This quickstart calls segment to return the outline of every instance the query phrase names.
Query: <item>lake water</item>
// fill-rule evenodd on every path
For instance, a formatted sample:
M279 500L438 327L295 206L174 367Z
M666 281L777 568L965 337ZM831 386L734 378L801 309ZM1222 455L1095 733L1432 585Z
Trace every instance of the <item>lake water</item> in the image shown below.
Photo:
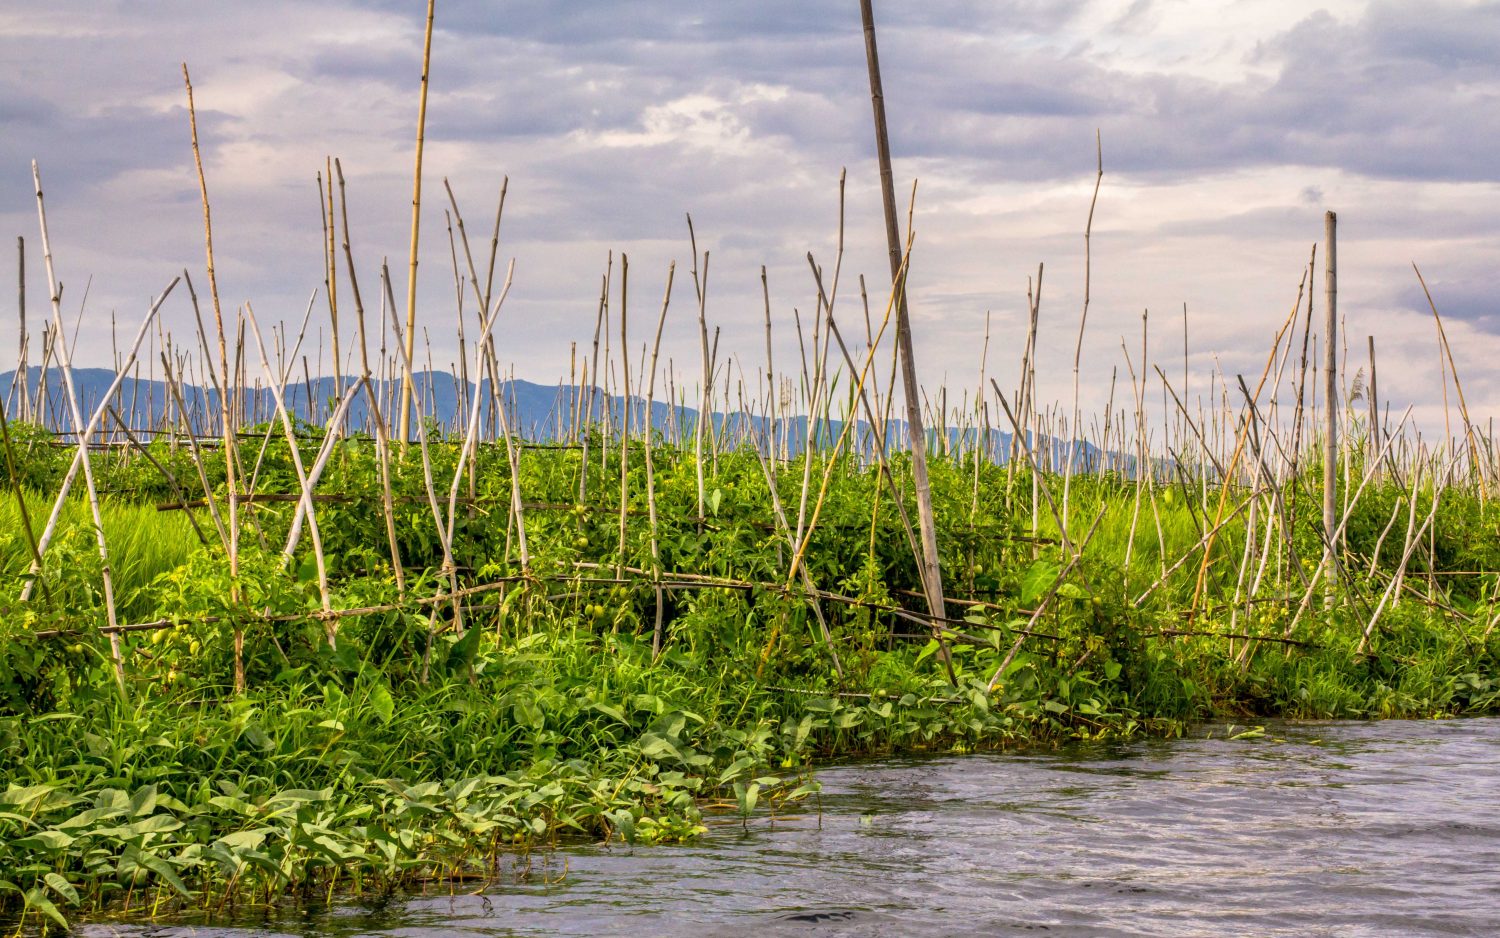
M229 925L92 925L83 934L218 938L324 935L585 936L927 936L970 935L1137 936L1237 935L1336 936L1500 935L1500 719L1454 721L1269 724L1262 738L1230 740L1225 726L1199 728L1194 738L1032 752L873 761L823 769L821 808L788 818L716 823L710 834L690 846L574 848L537 861L528 880L494 886L481 896L406 898L386 904L309 909Z

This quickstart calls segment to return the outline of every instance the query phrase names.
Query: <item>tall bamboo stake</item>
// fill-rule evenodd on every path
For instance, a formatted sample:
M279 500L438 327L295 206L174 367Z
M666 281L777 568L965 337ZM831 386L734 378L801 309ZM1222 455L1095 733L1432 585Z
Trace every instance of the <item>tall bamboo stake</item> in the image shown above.
M1377 455L1381 449L1381 430L1379 420L1375 342L1374 335L1367 336L1370 371L1367 393L1368 417L1367 447L1372 461L1377 459Z
M631 409L628 331L628 255L621 254L621 286L619 319L623 367L622 372L623 388L620 442L619 513L619 529L617 577L622 577L625 563L629 490L628 485L628 465Z
M340 344L337 295L337 258L335 208L333 201L333 184L332 161L330 157L324 159L327 172L326 188L320 183L320 202L323 209L323 219L326 230L325 246L327 273L325 280L325 288L331 324L331 346L333 373L337 395L343 393L342 359L340 352Z
M705 519L705 480L703 464L703 451L706 431L705 420L711 420L712 408L712 365L706 321L706 301L709 259L709 251L703 252L701 274L692 217L688 214L687 221L693 258L692 273L698 305L699 334L702 370L700 403L695 428L694 450L697 490L697 516L700 527Z
M923 551L922 577L930 614L946 619L946 613L938 554L936 528L926 456L926 449L907 300L906 279L903 275L903 254L897 219L889 141L872 4L872 0L861 0L861 7L889 256L893 289L897 289L896 338L902 364L909 442Z
M416 141L410 239L405 340L405 353L408 360L413 359L415 351L417 274L418 264L423 154L435 5L435 0L428 0L427 7ZM398 438L404 450L409 437L413 387L410 375L403 377Z
M239 595L238 579L239 567L238 547L239 527L237 472L237 457L235 445L235 411L230 402L231 376L214 260L211 209L198 139L193 92L188 68L185 61L182 66L188 102L192 149L198 178L204 218L206 264L219 353L218 370L222 415L221 426L226 466L226 485L228 505L229 562L232 604L238 605ZM246 690L243 654L244 641L243 628L236 623L233 630L234 674L236 693L242 693Z
M18 305L19 327L19 349L16 375L13 381L13 390L19 383L20 393L20 405L18 415L22 422L31 422L29 382L27 355L28 346L26 310L25 268L25 248L24 237L17 236L18 258Z
M1336 498L1338 449L1338 415L1337 306L1336 214L1329 210L1325 215L1325 269L1324 382L1325 434L1323 443L1323 523L1325 538L1324 564L1331 574L1337 561L1338 547L1335 537L1337 502Z
M390 470L390 446L385 416L389 411L382 408L379 393L372 387L365 316L357 280L350 240L344 179L339 161L335 160L334 166L339 182L340 213L343 221L343 246L356 316L357 337L359 344L361 372L359 381L365 392L371 422L374 428L382 489L382 507L392 563L392 570L400 597L405 595L405 575L400 555L394 519L394 509Z
M654 475L652 419L654 409L654 393L657 379L660 344L671 295L675 271L675 260L669 266L661 311L651 353L651 361L646 398L646 423L644 439L644 454L653 574L655 590L655 608L653 632L653 656L659 655L662 649L664 626L664 595L661 583L661 568L657 508Z
M1085 251L1084 266L1084 292L1073 365L1073 400L1072 421L1069 427L1069 438L1067 462L1064 468L1064 479L1062 501L1062 514L1064 519L1070 519L1070 494L1080 422L1079 395L1081 352L1084 337L1091 294L1091 232L1099 192L1102 181L1102 134L1096 130L1097 174L1084 234Z

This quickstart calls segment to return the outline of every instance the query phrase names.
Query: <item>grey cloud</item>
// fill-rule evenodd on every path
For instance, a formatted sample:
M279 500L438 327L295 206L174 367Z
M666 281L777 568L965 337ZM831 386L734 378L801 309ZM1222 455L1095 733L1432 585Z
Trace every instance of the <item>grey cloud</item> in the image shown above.
M440 4L435 28L462 34L503 34L572 47L643 40L739 41L748 35L773 38L817 37L842 32L859 35L859 13L855 4L798 0L762 0L752 3L730 0L690 3L650 0L623 3L612 0L571 0L563 5L545 0L520 0L502 5L488 0L459 0ZM903 26L932 22L955 24L961 29L1040 31L1055 28L1073 18L1087 6L1085 0L952 0L926 4L877 4L877 24ZM372 6L419 20L424 16L421 4L396 0L379 0Z
M1408 4L1381 2L1373 6L1366 21L1366 30L1376 51L1390 56L1427 62L1446 69L1475 66L1488 68L1500 63L1500 5L1489 3L1464 8L1443 4Z
M1166 72L1139 74L1117 72L1087 50L1063 57L1034 52L1014 54L1004 35L987 44L943 53L948 39L942 32L895 39L891 62L910 65L919 73L896 85L892 101L906 97L905 108L892 108L900 142L920 153L962 153L991 160L986 168L1010 178L1039 179L1067 175L1075 161L1070 158L1095 125L1104 127L1107 159L1114 170L1156 178L1258 165L1299 164L1342 167L1375 176L1417 179L1494 180L1500 172L1488 144L1500 138L1500 77L1483 56L1500 57L1500 17L1494 8L1439 5L1429 9L1380 5L1363 20L1343 24L1325 13L1315 13L1260 48L1255 61L1280 69L1274 81L1251 78L1233 86Z
M1432 296L1432 303L1445 321L1465 321L1486 333L1500 333L1500 299L1490 278L1481 275L1433 276L1435 270L1429 269L1423 272ZM1430 318L1432 309L1413 272L1410 285L1399 290L1396 300L1401 308Z
M94 113L78 114L33 99L27 106L0 113L0 164L11 173L27 173L31 159L37 159L45 179L64 184L71 191L85 190L128 171L186 165L190 152L185 109L165 113L141 107L107 107ZM199 114L200 132L215 132L231 120L225 115L206 111ZM2 89L0 98L18 94L14 89Z

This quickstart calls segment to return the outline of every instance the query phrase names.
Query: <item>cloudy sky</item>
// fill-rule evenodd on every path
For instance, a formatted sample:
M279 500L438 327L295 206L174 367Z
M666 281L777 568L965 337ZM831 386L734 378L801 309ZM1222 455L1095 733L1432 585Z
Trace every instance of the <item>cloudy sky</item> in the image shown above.
M1105 173L1094 224L1092 302L1083 353L1083 410L1101 409L1126 336L1137 359L1143 310L1150 310L1152 357L1180 372L1184 303L1194 387L1206 389L1211 371L1258 373L1330 208L1340 213L1340 307L1347 320L1352 375L1370 333L1378 340L1382 394L1396 411L1415 401L1427 429L1442 427L1435 329L1410 264L1420 264L1446 320L1471 408L1482 418L1500 409L1500 324L1492 274L1500 265L1500 3L1331 0L938 0L876 4L898 189L917 181L912 319L924 383L974 386L987 313L994 317L990 369L1005 386L1016 382L1029 278L1043 262L1041 394L1067 400L1083 286L1084 234L1100 133ZM760 265L768 267L779 367L796 353L791 311L815 306L806 252L833 266L841 168L849 170L842 314L853 329L860 272L879 306L886 267L857 2L622 0L438 0L427 135L420 312L438 362L454 355L454 299L441 180L450 179L471 231L488 231L502 177L510 176L501 261L515 259L515 284L497 333L517 376L551 383L567 373L569 340L588 341L608 252L630 256L632 314L643 342L672 259L680 265L664 351L691 372L697 344L685 213L692 212L700 245L712 252L707 316L751 375L764 357ZM191 65L214 218L220 289L228 309L249 300L262 317L296 319L323 276L316 176L328 154L342 158L363 292L373 298L379 258L389 256L403 292L424 3L420 0L256 0L238 3L14 0L0 14L0 234L27 236L33 319L45 312L29 161L41 164L55 256L70 319L89 287L78 360L107 363L111 313L131 332L152 295L185 265L203 282L202 230L180 67ZM184 297L164 308L169 327L182 333L192 318ZM0 333L14 336L8 298Z

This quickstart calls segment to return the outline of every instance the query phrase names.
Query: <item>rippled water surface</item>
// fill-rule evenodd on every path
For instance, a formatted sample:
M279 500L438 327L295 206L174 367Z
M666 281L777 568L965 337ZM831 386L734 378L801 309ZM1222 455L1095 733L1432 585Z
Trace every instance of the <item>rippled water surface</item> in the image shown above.
M1494 935L1500 934L1500 719L1435 722L1272 724L1263 739L1229 740L1223 727L1205 728L1198 738L1017 754L985 754L861 763L823 770L822 814L720 825L693 846L571 849L535 869L532 881L495 886L479 897L405 899L382 907L356 906L292 913L235 926L92 926L85 933L98 936L445 935L819 936L930 935Z

